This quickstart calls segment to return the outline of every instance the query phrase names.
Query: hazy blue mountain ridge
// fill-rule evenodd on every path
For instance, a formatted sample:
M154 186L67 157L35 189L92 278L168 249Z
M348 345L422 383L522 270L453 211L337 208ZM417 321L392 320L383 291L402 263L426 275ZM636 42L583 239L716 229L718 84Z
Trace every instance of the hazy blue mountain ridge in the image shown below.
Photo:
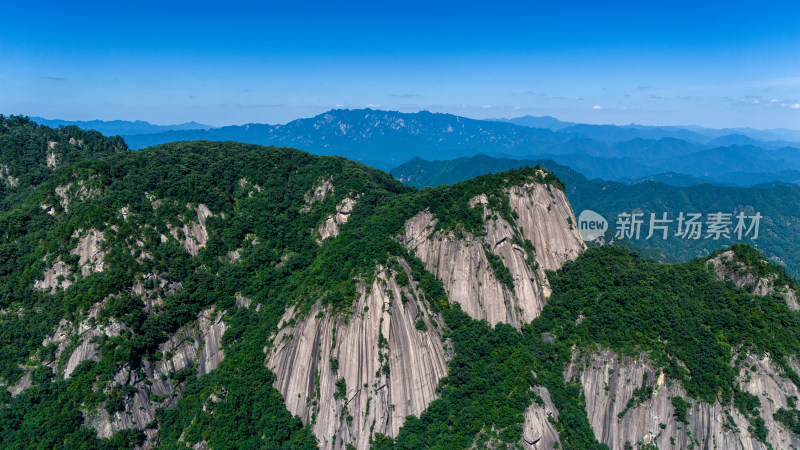
M415 158L391 170L391 174L402 182L419 188L459 182L476 176L539 164L551 170L566 186L565 192L577 216L584 208L599 212L609 223L610 229L615 229L617 215L624 212L643 212L645 221L649 221L650 213L655 213L658 218L665 212L673 219L680 213L703 213L703 221L708 214L720 212L734 214L744 210L747 214L759 213L763 216L758 239L746 239L742 241L761 250L772 260L785 265L792 274L800 274L800 248L796 243L796 237L800 232L800 186L784 185L745 188L717 186L706 184L690 186L673 186L649 180L630 185L612 181L590 180L578 171L551 160L519 160L479 156L443 161L431 161ZM684 261L708 254L724 246L736 243L735 239L684 239L670 235L667 240L655 238L645 239L649 223L643 227L641 239L623 242L626 246L637 251L656 250L664 254L663 260L674 258ZM675 174L664 174L654 178L659 180L671 177L681 178L680 183L685 183L684 176Z
M550 159L574 168L589 177L628 182L669 173L682 174L719 185L750 185L777 182L793 183L797 178L784 172L800 171L800 149L780 145L778 141L763 142L735 132L723 133L717 130L665 127L571 124L551 118L535 118L528 116L514 122L479 120L425 111L414 113L362 109L358 110L335 110L310 118L298 119L282 125L254 124L207 129L185 129L123 136L130 148L137 149L174 141L189 140L236 141L256 144L293 146L317 154L343 156L386 170L418 156L428 159L449 159L480 154L517 159ZM524 126L519 123L554 127L559 131ZM677 184L686 185L689 179L683 176ZM662 177L668 184L675 177ZM760 136L774 136L765 132Z
M174 125L158 125L145 121L140 120L132 121L119 120L107 121L100 120L82 121L72 121L56 119L46 119L39 117L31 117L31 120L39 124L55 128L61 126L68 126L73 125L85 130L91 129L98 131L107 136L122 135L129 135L153 133L157 133L175 130L204 130L212 128L212 126L198 123L193 121Z

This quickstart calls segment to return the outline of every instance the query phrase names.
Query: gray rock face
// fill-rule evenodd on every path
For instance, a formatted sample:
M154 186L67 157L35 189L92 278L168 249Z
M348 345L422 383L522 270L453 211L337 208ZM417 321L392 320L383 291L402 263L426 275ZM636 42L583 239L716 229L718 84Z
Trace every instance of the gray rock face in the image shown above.
M174 227L170 227L170 232L175 238L180 240L178 231L181 230L184 238L182 242L187 251L193 256L197 256L199 250L205 247L208 241L208 234L206 226L206 219L215 215L203 204L199 204L194 210L197 215L197 221L190 221L186 223L180 228ZM188 204L186 208L192 208Z
M507 190L511 207L518 215L516 222L524 237L532 242L536 250L536 259L545 270L558 270L565 262L576 259L586 246L576 228L577 221L564 192L558 189L539 184L529 184L522 186L514 186Z
M7 389L11 396L15 397L25 390L31 386L31 370L27 370L25 374L13 385L8 387Z
M19 179L14 177L10 174L8 166L4 164L0 164L0 180L3 180L8 186L12 187L16 187L19 183Z
M216 368L225 357L221 347L221 339L227 327L222 320L224 313L216 313L211 309L200 312L195 321L180 329L158 348L164 356L163 360L154 362L144 359L141 370L132 370L126 366L115 374L113 382L100 388L107 392L120 384L135 387L135 392L124 400L124 410L110 414L101 405L96 410L84 411L84 425L95 430L99 438L108 438L118 430L134 428L142 429L155 418L157 407L174 407L178 402L184 383L178 383L171 379L170 375L181 370L194 367L198 376L208 373ZM55 332L43 341L42 346L53 344L57 346L55 359L45 364L57 371L57 362L65 351L71 350L69 358L61 369L63 378L68 378L80 363L87 360L99 360L100 356L98 346L91 342L92 338L103 335L118 336L124 326L112 319L106 326L96 322L98 314L106 305L105 301L92 306L87 317L77 324L62 320ZM30 386L30 372L9 389L15 396ZM143 448L152 448L155 430L146 430L147 441Z
M102 272L105 268L104 257L105 259L105 252L101 250L101 244L104 239L104 232L96 230L91 230L81 237L78 245L71 253L79 256L79 264L82 276L86 277L95 272Z
M522 439L519 444L525 449L550 449L554 448L554 444L559 441L559 436L557 431L550 422L549 417L558 420L558 411L553 404L548 391L542 387L533 388L542 399L544 404L540 405L534 401L526 410L524 414L525 420L522 426Z
M272 346L267 348L269 368L276 373L277 379L274 385L283 395L289 411L311 425L322 448L343 448L349 443L361 449L368 448L371 434L378 433L396 436L406 416L419 415L436 396L435 390L440 378L446 375L449 355L444 349L439 324L444 321L426 310L426 303L413 281L407 286L399 286L394 275L384 268L378 268L375 279L371 286L360 285L358 297L348 313L336 315L327 307L315 304L307 314L293 322L296 312L293 307L282 318L282 328L275 337ZM402 262L395 270L411 271Z
M81 276L86 277L95 272L102 272L106 267L104 260L106 253L101 249L101 245L104 239L104 232L96 230L90 230L81 237L77 247L69 252L79 257L78 265L80 270ZM34 283L34 288L44 291L50 291L54 288L60 288L65 289L73 284L72 273L69 267L58 258L49 269L45 270L42 280L36 280Z
M58 158L54 150L57 146L57 142L53 141L48 142L48 147L51 151L46 154L46 164L48 168L55 169L58 165Z
M318 230L320 237L317 241L319 244L327 238L337 236L339 233L339 226L347 222L352 212L358 198L358 196L353 197L345 197L336 208L336 213L329 216L326 219L320 226Z
M542 185L532 183L507 190L512 208L519 216L511 223L489 210L486 196L475 197L470 202L471 206L483 208L485 237L478 237L466 232L463 238L456 238L454 233L434 232L435 220L429 210L422 211L406 222L404 235L401 239L405 246L414 251L432 273L442 282L452 301L460 304L463 310L476 319L485 319L493 325L503 321L517 327L538 317L551 291L544 269L557 269L565 262L578 256L585 248L576 228L569 228L568 219L575 223L574 215L562 192ZM500 259L513 278L513 289L499 281L491 266L487 252L491 252ZM533 242L536 254L530 255L515 239L516 234Z
M720 254L706 262L707 267L713 268L715 276L718 280L733 282L736 286L748 289L752 294L761 296L778 295L783 297L789 307L794 310L800 310L800 305L797 298L798 294L795 289L788 285L776 286L777 275L773 275L769 277L760 277L742 262L736 260L736 256L734 252L730 250Z
M97 194L97 190L90 187L88 183L83 180L79 180L75 183L69 183L65 185L56 187L54 191L59 200L60 203L65 212L68 212L70 204L75 201L82 201Z
M328 195L334 193L333 176L328 176L328 177L320 180L318 185L314 187L313 191L310 191L304 194L305 205L301 208L300 212L309 212L315 202L322 201Z
M130 290L133 294L140 295L145 305L145 313L152 314L156 306L163 305L164 298L175 293L182 288L181 282L171 282L161 276L161 274L152 272L145 275L132 286Z
M86 318L79 322L75 323L62 319L54 333L43 340L42 346L57 345L54 361L42 361L57 374L67 379L81 362L88 360L99 360L98 345L90 341L95 337L102 336L118 336L125 326L113 319L105 325L96 322L99 313L106 305L107 301L102 301L91 307ZM72 351L63 367L58 367L57 363L67 350Z
M178 402L184 383L177 383L168 377L171 374L190 367L196 367L198 377L215 369L224 358L224 354L220 347L221 338L227 327L222 320L224 313L215 314L213 308L201 312L195 321L181 329L158 348L166 357L154 363L145 359L141 373L125 367L116 374L112 386L121 385L133 386L137 391L124 401L124 410L111 415L103 408L99 408L95 411L85 412L85 425L96 430L99 438L109 438L116 430L136 428L142 429L155 418L155 412L158 407L174 407ZM154 433L150 432L145 448L151 447Z
M68 266L59 259L54 262L53 266L46 270L43 275L43 279L34 281L34 288L43 291L50 291L55 288L60 288L65 289L74 283L70 279L71 272Z
M790 380L782 376L781 371L777 369L769 355L758 356L748 352L746 358L739 371L738 381L742 390L758 397L761 404L760 411L768 432L766 440L776 448L800 448L800 437L785 428L784 425L774 420L773 414L781 408L792 410L788 405L787 396L794 396L800 398L800 392L795 384ZM796 373L799 368L796 359L789 359L789 363Z
M702 448L724 448L761 449L766 447L748 432L749 422L733 405L710 404L689 400L679 382L665 379L663 373L654 370L644 353L637 359L621 357L608 349L586 355L573 354L573 361L565 368L565 379L579 382L585 395L587 416L597 439L613 448L623 448L626 443L637 445L653 444L661 448L686 448L691 445ZM787 448L798 445L797 438L772 419L772 412L786 403L785 396L798 391L789 380L782 380L767 359L753 359L759 363L758 376L751 376L750 381L742 382L743 389L760 396L763 408L761 414L769 430L768 441L776 448ZM645 373L654 390L651 398L631 408L620 418L635 390L640 387ZM687 425L673 419L674 409L670 399L675 396L683 397L693 405L687 412Z

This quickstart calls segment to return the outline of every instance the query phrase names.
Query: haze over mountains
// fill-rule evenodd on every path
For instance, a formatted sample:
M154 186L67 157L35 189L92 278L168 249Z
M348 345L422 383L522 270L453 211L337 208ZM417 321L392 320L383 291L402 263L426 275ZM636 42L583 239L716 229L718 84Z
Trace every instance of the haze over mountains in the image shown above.
M705 213L750 211L762 213L761 234L754 240L746 237L738 241L734 235L716 240L698 239L686 239L670 234L668 239L654 238L646 239L645 232L637 239L617 242L655 259L663 261L687 260L708 254L724 246L742 241L761 250L773 261L786 266L787 270L796 275L800 272L800 249L793 243L800 232L800 186L786 185L747 188L730 186L698 185L669 185L657 180L648 180L630 185L597 179L591 180L574 170L550 160L515 160L478 155L444 161L428 161L416 158L391 170L392 175L406 184L420 188L460 182L478 176L538 164L549 169L566 184L566 194L577 215L585 209L596 211L609 221L609 230L606 234L607 241L612 241L617 227L615 223L619 213L642 212L647 221L652 213L660 217L665 213L673 220L680 213Z
M51 120L38 117L31 117L31 119L39 124L54 127L74 125L85 130L96 130L107 136L120 135L132 135L164 132L174 130L206 130L214 127L198 123L193 121L174 125L156 125L142 120L130 121L119 120L105 121L101 120L81 121L72 121L55 119Z
M0 448L290 448L294 449L539 448L593 449L650 448L800 448L800 319L797 282L751 247L739 244L683 264L657 264L616 245L585 246L568 197L582 176L564 167L565 183L544 167L532 166L422 190L402 184L388 174L344 158L316 156L297 149L203 141L171 143L130 152L122 139L72 127L52 128L36 125L25 117L0 117ZM606 187L634 193L634 187L608 182ZM640 190L649 201L661 201L657 191Z
M710 129L699 127L658 127L634 125L625 126L574 124L548 117L536 118L528 116L506 121L477 120L452 115L426 112L409 113L363 109L359 110L335 110L310 118L298 119L283 125L253 124L212 128L193 123L173 126L147 133L147 127L131 127L135 132L120 133L132 150L168 142L184 140L236 141L267 145L283 145L301 148L316 154L344 156L386 171L415 157L431 159L449 159L480 154L519 159L550 159L579 171L591 179L598 178L630 184L649 179L677 185L710 184L748 186L775 183L797 184L800 179L800 132L792 130ZM116 124L116 130L125 128Z
M731 212L746 209L763 213L765 231L759 241L747 241L796 274L800 265L800 251L790 244L800 228L795 218L800 216L800 205L793 201L800 196L795 186L800 178L800 149L788 146L777 148L783 141L761 141L737 132L765 138L793 138L792 130L714 130L702 128L596 125L576 124L549 117L525 117L505 120L476 120L452 115L423 112L410 114L366 109L362 110L334 110L312 118L300 119L281 125L254 124L205 129L180 129L180 124L165 132L124 135L125 142L133 149L176 140L225 140L290 146L325 155L340 155L389 171L404 183L419 187L450 184L481 175L539 163L555 172L567 185L567 193L576 210L591 209L600 212L613 225L616 215L630 210L677 215L680 211ZM718 242L673 239L627 242L628 246L661 261L689 260L738 241L728 239ZM148 129L137 122L116 127L142 131Z

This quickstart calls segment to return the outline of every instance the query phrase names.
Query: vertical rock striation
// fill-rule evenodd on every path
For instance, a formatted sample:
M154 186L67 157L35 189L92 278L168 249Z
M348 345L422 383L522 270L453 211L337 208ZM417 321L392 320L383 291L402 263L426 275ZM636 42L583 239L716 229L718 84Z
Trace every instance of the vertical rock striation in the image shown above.
M573 360L565 369L565 379L579 383L585 396L587 416L597 439L611 448L622 448L627 444L638 446L652 444L660 448L719 448L764 449L768 447L751 434L750 421L733 405L723 405L719 401L709 404L689 399L678 381L665 379L663 372L655 370L645 354L635 359L619 356L610 350L603 350L586 355L573 354ZM787 379L782 379L768 358L756 358L750 355L747 360L756 366L758 370L742 369L740 378L741 388L759 397L762 405L760 413L769 432L766 440L776 448L800 447L800 439L774 420L772 414L780 407L786 407L786 395L797 395L797 388ZM689 401L692 406L687 410L686 423L679 422L674 416L675 410L671 398L677 396ZM640 403L634 402L628 407L636 389L641 389L645 373L653 395Z
M506 189L510 204L517 217L509 221L490 211L486 195L477 196L470 201L471 207L483 207L485 235L479 236L469 233L461 233L464 237L457 237L455 232L435 231L436 221L429 210L421 211L405 223L405 235L401 237L402 242L424 262L427 269L442 281L451 302L459 303L464 311L476 319L485 319L493 325L503 321L517 327L538 317L551 291L544 269L558 269L565 262L575 258L586 248L576 228L570 226L576 219L562 191L538 183L531 183ZM513 281L513 286L500 281L490 259L492 255L497 256L509 273ZM525 239L531 242L532 249L527 250L521 245Z
M376 432L395 437L407 415L420 415L436 396L436 387L440 378L446 375L448 354L444 349L439 324L443 320L427 310L423 295L414 281L401 287L391 269L379 267L372 285L359 285L357 300L344 314L334 314L330 308L317 303L302 317L294 307L288 310L282 321L283 327L275 336L272 346L267 348L269 368L277 374L275 386L284 397L288 410L312 426L321 448L344 448L348 443L362 449L369 447L370 437ZM410 275L410 269L401 261L394 269Z

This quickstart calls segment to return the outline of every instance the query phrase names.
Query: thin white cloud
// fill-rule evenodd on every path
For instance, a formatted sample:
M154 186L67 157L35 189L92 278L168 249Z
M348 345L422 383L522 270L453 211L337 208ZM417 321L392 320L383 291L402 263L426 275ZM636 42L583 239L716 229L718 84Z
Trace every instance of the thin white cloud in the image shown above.
M795 103L789 106L792 109L800 109L800 103Z
M604 108L600 105L595 105L591 108L594 110L600 110Z

